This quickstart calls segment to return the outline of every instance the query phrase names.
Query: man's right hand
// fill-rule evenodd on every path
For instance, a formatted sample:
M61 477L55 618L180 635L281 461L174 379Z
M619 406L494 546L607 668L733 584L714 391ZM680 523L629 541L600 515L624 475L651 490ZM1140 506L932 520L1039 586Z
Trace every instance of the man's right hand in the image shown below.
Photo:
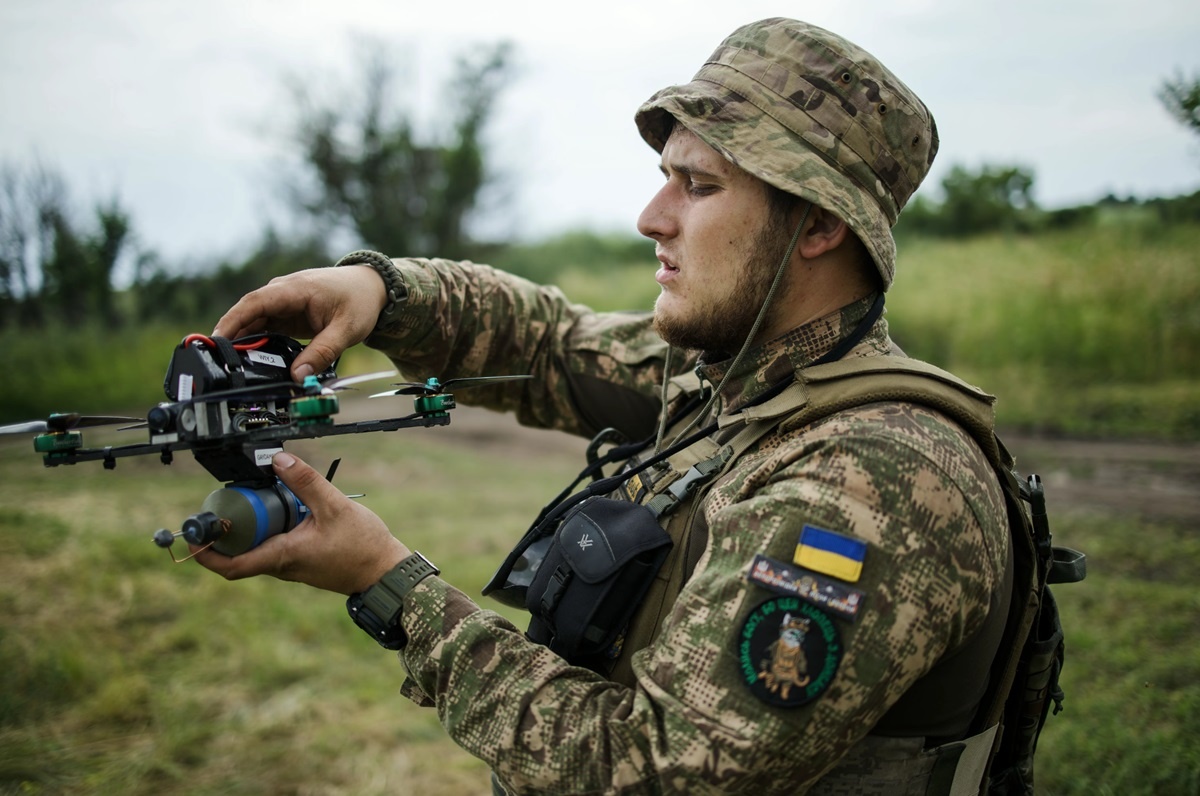
M380 313L388 301L386 286L378 273L370 266L349 265L306 270L273 279L265 286L247 294L223 315L212 334L232 339L265 331L276 332L311 341L293 363L292 374L297 381L327 368L348 348L366 339L373 329Z

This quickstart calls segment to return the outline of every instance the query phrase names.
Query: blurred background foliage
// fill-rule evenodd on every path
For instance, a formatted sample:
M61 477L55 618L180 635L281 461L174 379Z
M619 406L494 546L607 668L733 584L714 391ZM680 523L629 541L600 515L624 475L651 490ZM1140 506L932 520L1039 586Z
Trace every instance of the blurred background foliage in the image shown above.
M40 417L87 400L85 411L124 411L158 401L161 372L177 340L190 331L206 332L237 298L279 275L332 263L349 248L371 248L397 255L462 257L494 265L537 281L559 284L572 299L600 309L650 309L657 292L653 243L633 235L577 230L536 242L477 240L470 235L471 207L487 181L473 164L483 163L478 134L486 120L486 107L468 106L444 142L415 144L408 132L383 123L377 96L364 115L374 132L308 109L301 128L308 168L294 179L286 194L306 223L303 237L265 228L256 247L241 258L180 266L138 248L135 222L115 198L84 213L74 212L64 180L43 164L0 168L0 339L10 371L22 377L0 382L0 423ZM948 368L999 395L998 416L1006 426L1055 433L1200 439L1200 193L1166 198L1102 197L1092 204L1048 210L1032 201L1035 175L1018 165L952 168L939 189L918 195L897 224L898 276L887 302L894 336L910 354ZM438 184L444 199L412 204L391 223L370 211L373 196L392 208L412 184ZM502 50L492 60L462 67L473 86L504 66ZM396 176L411 166L424 176ZM347 139L334 145L334 129Z
M340 600L269 579L230 585L191 566L174 567L147 538L165 519L192 512L213 479L181 460L164 479L158 461L126 460L118 478L97 468L44 471L22 440L1 440L0 529L0 667L0 793L487 793L487 771L444 737L432 711L418 711L396 695L403 672L346 620ZM462 58L444 95L456 98L427 135L401 105L402 81L377 51L365 57L361 79L332 104L295 87L289 136L299 165L280 188L304 235L265 228L252 252L174 264L139 245L136 221L115 197L82 211L73 204L66 181L43 161L0 164L0 343L7 377L0 381L0 423L45 417L50 411L139 412L159 401L169 353L186 332L206 332L238 297L279 275L332 262L351 245L395 254L471 258L562 287L569 297L600 309L650 309L657 293L653 244L635 236L576 230L537 243L475 238L483 194L494 184L483 135L510 52L503 43ZM909 353L943 366L999 395L1000 424L1044 434L1200 440L1200 192L1176 197L1104 197L1075 207L1039 208L1035 173L1018 163L952 167L940 185L925 186L898 224L899 278L887 301L893 336ZM1058 595L1068 626L1068 715L1050 722L1040 759L1040 793L1200 793L1196 523L1116 514L1094 509L1054 513L1058 537L1089 552L1093 576ZM370 504L473 594L578 456L549 445L516 449L479 432L465 437L372 435L296 449L314 462L347 455L338 478L372 495ZM1179 74L1163 83L1159 96L1168 112L1197 132L1198 80ZM361 349L343 359L343 375L380 365ZM1158 446L1185 461L1194 447Z

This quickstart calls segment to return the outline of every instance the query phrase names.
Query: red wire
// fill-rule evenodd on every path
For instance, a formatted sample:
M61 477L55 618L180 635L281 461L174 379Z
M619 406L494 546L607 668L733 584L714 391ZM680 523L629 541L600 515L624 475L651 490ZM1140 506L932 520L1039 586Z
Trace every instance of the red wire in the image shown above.
M194 333L186 336L181 344L186 347L197 341L202 343L210 347L216 347L215 342L209 337L202 334ZM265 334L260 339L250 343L246 343L234 344L235 350L251 350L259 348L263 346L270 340Z
M251 350L259 348L265 345L270 340L265 334L261 339L251 343L235 344L234 348L238 350Z
M213 340L207 336L200 334L188 334L183 340L182 344L185 348L194 342L199 341L210 347L215 347L215 344Z

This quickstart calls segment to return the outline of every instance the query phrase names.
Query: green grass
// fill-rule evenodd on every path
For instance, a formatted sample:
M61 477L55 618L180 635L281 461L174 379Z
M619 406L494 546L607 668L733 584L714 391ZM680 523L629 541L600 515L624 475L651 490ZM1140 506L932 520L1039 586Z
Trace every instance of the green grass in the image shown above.
M167 469L152 458L122 460L114 473L97 467L42 468L25 440L0 443L0 672L0 793L255 794L488 793L484 767L448 742L431 711L418 709L398 695L403 668L348 622L340 597L269 579L228 583L189 563L176 565L149 540L156 527L176 527L218 485L186 456ZM1200 604L1200 541L1193 527L1109 514L1056 512L1055 539L1089 553L1089 580L1056 590L1067 629L1066 712L1050 719L1039 753L1038 778L1041 794L1200 794ZM344 456L336 481L345 489L365 491L364 502L384 517L400 536L439 563L456 585L475 595L535 511L559 488L575 457L464 437L455 427L306 441L288 446L318 467Z
M901 241L896 283L888 295L888 316L894 339L912 355L942 366L999 396L997 411L1001 425L1058 434L1200 440L1200 226L1166 226L1121 224L1028 236L986 236L961 241L917 238ZM654 263L616 260L607 265L583 262L579 253L553 276L570 298L602 310L651 308L658 290L650 275Z
M138 407L138 415L164 398L163 381L172 350L189 330L159 325L133 329L107 330L102 328L29 330L5 329L0 332L0 347L4 352L5 378L0 380L0 423L45 418L49 413L77 411L94 414L128 411L130 407Z
M1116 794L1200 794L1200 670L1200 598L1194 585L1200 580L1200 542L1194 527L1093 514L1077 514L1056 517L1056 536L1088 552L1089 577L1083 583L1057 587L1056 593L1067 634L1064 686L1067 694L1064 712L1049 719L1038 749L1037 775L1040 793L1069 795Z
M178 525L217 484L186 455L167 471L154 459L122 459L115 474L90 465L43 470L25 437L0 442L0 793L253 794L487 793L486 770L445 739L435 717L399 697L402 668L347 621L340 598L269 579L229 584L189 564L177 566L148 539L155 528ZM1057 432L1200 439L1200 229L1103 228L1027 239L998 237L956 243L911 241L902 246L897 285L888 298L895 337L909 350L999 394L1002 423ZM1109 515L1055 515L1056 538L1089 552L1089 580L1057 591L1068 630L1067 712L1050 720L1039 755L1039 792L1049 794L1200 794L1200 549L1194 527ZM359 491L407 542L437 561L467 593L477 593L513 540L578 463L533 450L511 450L432 429L298 443L293 448L321 469L341 454L340 486ZM161 380L172 349L190 328L0 334L9 378L0 382L0 423L67 410L140 413L161 398ZM604 309L651 306L656 290L648 264L600 268L581 265L557 274L568 296ZM385 360L360 348L343 360L342 374L378 369ZM128 442L115 432L88 432L89 445Z
M227 583L189 562L178 566L149 540L156 527L176 527L217 484L188 457L179 457L169 471L152 459L122 459L114 473L86 465L44 469L25 441L0 443L0 659L0 792L33 793L209 794L422 792L450 794L487 792L485 768L446 740L432 711L418 709L399 696L403 667L349 623L340 597L269 579ZM366 503L386 517L405 539L455 574L455 583L475 594L530 518L531 509L558 488L559 468L529 452L477 454L431 429L296 444L290 447L322 468L335 456L347 457L337 479L346 489L367 492Z
M918 239L904 243L900 251L897 280L887 303L894 337L909 353L947 368L1000 396L997 413L1003 425L1073 434L1200 439L1200 235L1200 227L1105 227L1029 237L985 237L954 243Z
M911 354L944 367L999 396L997 411L1002 425L1072 435L1200 440L1200 225L1100 224L1090 228L1025 237L996 235L958 241L915 238L901 241L897 281L887 299L893 337ZM162 397L161 382L172 349L189 329L156 325L137 329L46 330L36 333L8 329L0 333L9 379L0 381L0 423L45 417L51 411L113 412L135 407L138 414ZM602 310L650 309L659 290L652 277L654 262L646 245L584 236L568 236L541 246L514 249L505 256L553 279L571 299ZM350 351L338 369L346 376L366 367L357 350Z
M0 329L0 348L8 377L0 380L0 424L45 418L49 413L79 411L88 414L124 413L139 416L164 398L163 381L173 352L185 335L197 331L198 324L173 326L157 323L133 328L101 328L28 330ZM391 367L386 358L364 347L355 347L340 359L338 373L348 375Z

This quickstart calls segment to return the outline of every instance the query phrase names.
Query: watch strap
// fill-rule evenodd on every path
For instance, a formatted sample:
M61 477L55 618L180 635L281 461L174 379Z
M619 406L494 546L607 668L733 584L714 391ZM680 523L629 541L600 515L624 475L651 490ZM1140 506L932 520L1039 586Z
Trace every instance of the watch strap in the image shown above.
M386 649L399 650L405 646L408 638L400 624L404 597L418 584L429 576L439 574L438 568L418 552L414 552L390 570L376 583L364 592L351 595L347 601L347 609L354 622Z
M404 598L416 585L429 576L439 574L439 569L421 554L415 551L390 570L375 584L364 593L363 602L375 615L389 624L395 623L401 612Z

